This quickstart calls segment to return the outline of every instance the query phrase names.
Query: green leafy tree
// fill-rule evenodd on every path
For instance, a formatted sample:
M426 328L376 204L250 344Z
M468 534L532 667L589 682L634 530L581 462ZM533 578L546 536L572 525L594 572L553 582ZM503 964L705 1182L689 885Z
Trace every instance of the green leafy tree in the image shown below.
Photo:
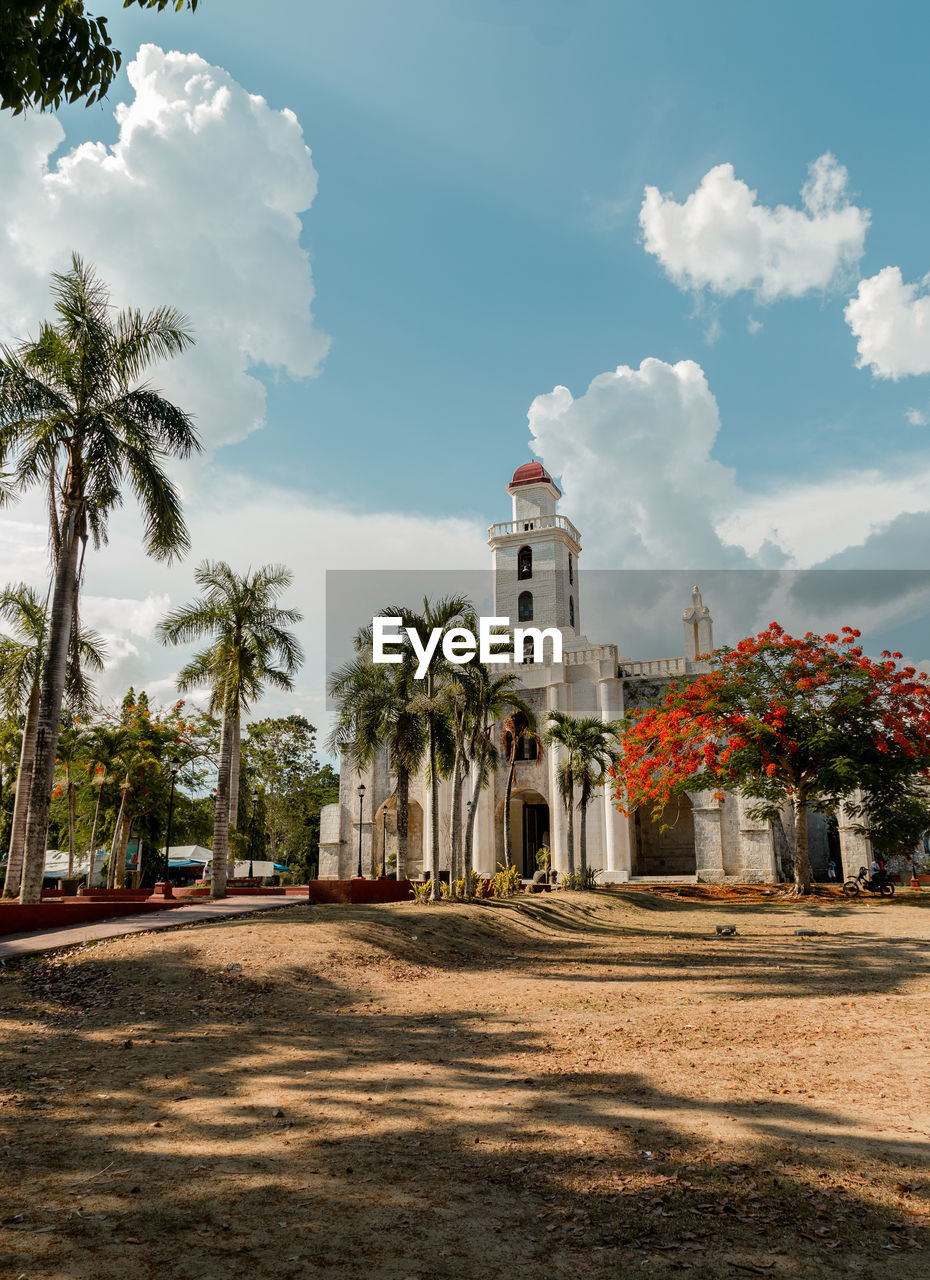
M306 779L317 771L316 731L313 725L302 716L295 714L285 717L263 719L249 723L243 751L243 758L250 784L259 789L262 800L264 837L267 841L267 853L274 862L291 854L287 836L292 825L292 811Z
M229 843L229 826L232 772L239 778L233 740L238 741L240 717L269 685L288 692L304 655L298 641L286 628L302 620L299 611L277 607L275 601L292 585L293 573L282 565L267 565L239 577L225 562L204 562L195 570L195 581L205 592L199 599L173 612L158 625L162 643L181 644L209 636L211 643L183 667L178 677L178 691L207 686L211 691L211 711L219 713L222 722L213 841L213 868L210 894L215 898L225 897Z
M75 254L70 272L52 275L57 323L43 323L35 340L0 349L0 471L8 470L13 491L40 484L49 491L55 570L37 723L34 772L27 824L21 900L38 901L44 867L49 810L69 650L75 619L83 553L89 534L97 545L106 541L109 514L122 502L124 485L132 489L144 516L143 543L148 554L167 561L187 550L189 542L177 490L162 465L170 457L185 458L200 447L189 416L139 379L149 364L181 353L193 342L181 314L163 307L144 315L131 309L114 315L106 288Z
M11 110L16 115L30 108L41 110L59 107L63 101L74 102L83 99L88 106L106 94L121 65L122 55L113 46L108 33L106 16L94 16L86 11L84 0L11 0L0 7L0 107ZM143 9L196 9L199 0L122 0L124 9L136 4Z

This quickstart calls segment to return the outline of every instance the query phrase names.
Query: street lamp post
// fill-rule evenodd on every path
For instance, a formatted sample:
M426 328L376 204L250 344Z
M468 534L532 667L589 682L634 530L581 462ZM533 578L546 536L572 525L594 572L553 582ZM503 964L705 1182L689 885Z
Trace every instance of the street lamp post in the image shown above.
M165 896L168 896L170 883L169 876L169 854L173 811L176 779L179 768L179 760L173 756L168 762L169 775L171 780L164 857L163 877Z
M253 791L251 797L251 811L249 831L249 849L250 855L248 876L249 875L250 880L253 876L254 842L254 831L255 811L259 796L257 791Z
M357 878L363 878L362 861L362 830L363 804L366 788L364 783L360 783L357 789L359 801L359 825Z

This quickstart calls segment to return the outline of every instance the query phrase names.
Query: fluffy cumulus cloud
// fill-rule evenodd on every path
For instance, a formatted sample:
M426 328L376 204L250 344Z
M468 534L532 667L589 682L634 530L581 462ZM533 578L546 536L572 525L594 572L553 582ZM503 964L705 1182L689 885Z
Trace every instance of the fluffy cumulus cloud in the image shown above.
M639 217L645 248L658 259L668 275L680 288L727 296L750 289L763 301L800 296L830 287L855 265L862 256L870 213L847 201L847 170L828 152L809 165L808 177L801 191L801 209L780 204L772 209L758 202L757 193L735 175L732 164L721 164L708 171L695 191L681 204L652 186L647 186Z
M598 376L577 400L563 385L535 399L528 414L534 447L553 474L562 476L566 494L561 508L580 525L598 562L612 566L737 563L741 556L733 549L724 547L714 526L738 496L731 471L710 456L720 425L718 406L700 366L690 360L671 365L650 357L636 369L624 366Z
M561 476L565 494L560 508L578 525L585 539L587 565L615 568L744 567L771 569L815 566L851 549L844 565L919 567L926 562L926 538L906 516L930 517L930 469L924 457L900 457L881 470L840 471L813 481L785 476L762 487L741 485L714 454L720 423L718 406L700 366L688 360L672 365L651 357L635 369L624 366L597 376L577 399L563 386L533 400L528 415L533 447L553 475ZM893 548L884 532L896 521L897 531Z
M200 57L144 45L127 70L134 97L116 108L119 133L112 146L90 141L51 159L65 139L61 125L51 116L0 119L0 213L6 234L0 240L0 339L19 338L49 312L47 275L67 267L72 248L96 266L120 306L174 305L187 313L198 340L194 351L156 373L157 384L195 414L207 448L242 438L264 420L265 391L255 370L268 365L300 378L317 373L329 342L315 325L311 310L314 293L308 254L300 245L301 213L309 209L317 190L317 176L297 118L290 110L277 111Z
M930 274L918 284L904 282L900 267L887 266L873 276L861 281L857 292L845 309L846 320L857 341L859 368L870 368L875 377L889 379L930 373Z

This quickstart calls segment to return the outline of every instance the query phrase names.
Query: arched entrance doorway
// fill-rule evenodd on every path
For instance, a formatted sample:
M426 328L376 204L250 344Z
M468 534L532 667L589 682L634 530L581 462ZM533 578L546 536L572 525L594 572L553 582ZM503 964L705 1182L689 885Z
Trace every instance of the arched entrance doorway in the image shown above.
M369 874L375 877L380 875L382 863L382 849L386 847L386 858L388 875L395 874L397 851L397 812L396 795L392 795L376 811L372 843L372 864ZM408 830L406 874L408 879L418 879L423 873L423 813L420 804L411 799L408 803Z
M513 861L522 878L531 880L537 868L536 853L544 844L551 845L549 807L544 797L537 792L530 790L512 792L510 806L510 826ZM498 808L497 832L498 862L503 865L504 855L503 832L503 800Z
M654 821L647 810L637 810L635 814L635 837L636 849L633 873L638 876L693 876L696 872L693 811L690 799L686 795L675 798L666 805L658 821Z

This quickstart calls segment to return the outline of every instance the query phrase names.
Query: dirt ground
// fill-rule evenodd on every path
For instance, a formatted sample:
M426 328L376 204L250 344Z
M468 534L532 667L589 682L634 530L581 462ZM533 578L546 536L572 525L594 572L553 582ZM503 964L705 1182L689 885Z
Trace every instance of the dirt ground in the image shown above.
M929 895L850 903L835 895L799 905L756 894L741 900L602 892L542 895L503 903L308 907L107 942L0 969L0 1276L21 1280L207 1280L319 1277L354 1279L653 1277L930 1277ZM718 924L736 926L736 936L717 937Z

